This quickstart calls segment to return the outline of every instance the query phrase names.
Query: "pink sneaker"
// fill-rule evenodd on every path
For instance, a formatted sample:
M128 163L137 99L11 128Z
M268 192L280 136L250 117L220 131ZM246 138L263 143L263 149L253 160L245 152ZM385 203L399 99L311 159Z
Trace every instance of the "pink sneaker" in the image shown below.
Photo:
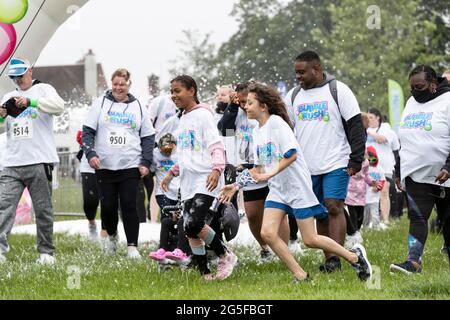
M160 262L165 260L166 258L166 251L164 249L160 248L155 252L150 252L149 257L154 260Z
M233 252L229 251L225 256L219 258L217 271L216 278L220 280L223 280L229 277L232 273L234 268L237 263L237 257Z
M188 256L181 250L177 248L172 252L166 252L165 257L165 258L181 263L185 262L188 260Z

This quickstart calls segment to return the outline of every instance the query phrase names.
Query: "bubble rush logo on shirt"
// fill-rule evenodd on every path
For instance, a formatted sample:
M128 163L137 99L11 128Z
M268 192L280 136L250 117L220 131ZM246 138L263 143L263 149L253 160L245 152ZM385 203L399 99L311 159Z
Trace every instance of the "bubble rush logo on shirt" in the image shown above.
M127 126L133 129L135 129L137 126L135 119L135 115L130 113L124 113L114 112L110 111L105 118L105 121L113 124L117 124Z
M380 181L381 179L381 173L377 172L372 172L368 174L370 175L370 176L373 180L377 181Z
M253 139L252 138L253 127L247 126L248 125L243 125L239 127L237 134L238 139L245 141L250 141L251 143Z
M278 163L283 157L280 152L279 153L275 144L271 142L268 142L270 143L261 146L257 146L257 153L258 159L261 165L264 166L272 166Z
M170 160L161 160L160 163L160 170L163 172L169 172L171 168L175 165L175 163L174 161L169 159Z
M400 123L400 127L404 129L423 129L426 131L432 131L432 126L431 121L433 117L433 112L426 113L422 112L421 113L417 113L411 114L405 117L404 122Z
M313 121L317 120L326 122L326 123L330 121L330 115L328 111L328 101L321 101L323 102L318 102L303 104L299 105L295 110L299 121Z
M190 150L197 151L197 152L201 151L201 146L200 142L196 139L196 134L195 130L188 130L181 132L178 138L178 142L177 147L181 148L183 150Z
M38 116L34 108L30 107L28 108L18 116L17 117L16 119L29 119L36 120Z

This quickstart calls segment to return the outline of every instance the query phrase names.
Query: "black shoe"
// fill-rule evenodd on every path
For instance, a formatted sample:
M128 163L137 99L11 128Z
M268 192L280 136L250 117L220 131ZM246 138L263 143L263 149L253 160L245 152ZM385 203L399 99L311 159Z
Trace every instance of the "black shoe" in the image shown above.
M270 250L266 249L262 249L260 253L260 260L263 262L269 262L273 257L273 256Z
M294 276L293 284L299 284L308 283L312 281L312 279L309 274L310 273L307 273L307 277L306 278L302 280L298 279L295 277Z
M418 263L414 263L411 261L406 261L403 263L395 264L391 264L390 267L390 271L393 272L400 272L409 275L416 273L420 273L421 271L421 267Z
M357 263L351 265L355 269L360 280L365 281L371 278L372 274L372 268L369 261L368 260L366 252L364 247L360 244L356 244L350 251L354 252L358 257L358 259Z
M324 264L320 265L319 270L322 272L327 273L331 273L342 270L341 269L341 263L339 258L335 256L332 257L326 260Z

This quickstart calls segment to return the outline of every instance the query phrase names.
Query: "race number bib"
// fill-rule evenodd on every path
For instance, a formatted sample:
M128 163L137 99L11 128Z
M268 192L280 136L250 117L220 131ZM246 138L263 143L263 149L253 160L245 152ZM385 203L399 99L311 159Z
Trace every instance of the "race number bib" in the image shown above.
M107 143L109 147L118 149L126 147L129 139L126 131L124 130L114 130L116 131L111 131L109 132L107 137L108 139Z
M12 126L12 139L14 140L18 140L31 139L33 136L33 124L32 119L21 119L15 121Z

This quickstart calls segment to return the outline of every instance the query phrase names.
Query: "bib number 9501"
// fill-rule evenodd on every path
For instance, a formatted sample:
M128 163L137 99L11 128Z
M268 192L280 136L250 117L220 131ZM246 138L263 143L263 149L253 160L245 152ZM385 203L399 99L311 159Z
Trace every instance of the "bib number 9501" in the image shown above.
M114 148L123 148L127 146L128 141L128 137L126 132L124 131L118 131L114 132L110 132L108 136L108 143L109 147Z

